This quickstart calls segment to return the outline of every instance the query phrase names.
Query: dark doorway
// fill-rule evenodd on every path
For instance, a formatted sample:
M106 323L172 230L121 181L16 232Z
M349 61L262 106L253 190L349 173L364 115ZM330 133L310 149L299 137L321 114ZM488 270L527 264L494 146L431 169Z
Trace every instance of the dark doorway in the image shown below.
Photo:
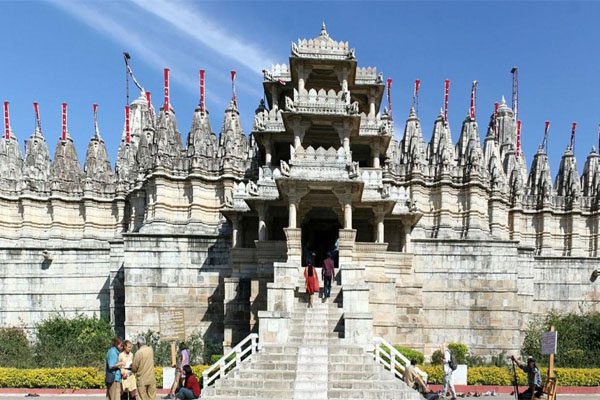
M336 246L336 242L339 236L339 230L341 226L336 218L307 218L302 225L303 266L306 264L306 254L310 252L315 253L315 266L321 267L323 260L326 258L328 251L333 253Z

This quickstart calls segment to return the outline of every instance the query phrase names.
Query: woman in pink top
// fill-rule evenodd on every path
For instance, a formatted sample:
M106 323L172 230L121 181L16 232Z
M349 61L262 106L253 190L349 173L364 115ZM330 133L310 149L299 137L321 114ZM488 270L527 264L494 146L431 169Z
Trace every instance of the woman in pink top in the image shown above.
M167 396L163 397L163 399L174 399L178 386L181 386L181 382L185 380L185 372L183 367L190 364L190 357L189 350L184 342L181 342L179 346L179 363L176 374L171 390Z

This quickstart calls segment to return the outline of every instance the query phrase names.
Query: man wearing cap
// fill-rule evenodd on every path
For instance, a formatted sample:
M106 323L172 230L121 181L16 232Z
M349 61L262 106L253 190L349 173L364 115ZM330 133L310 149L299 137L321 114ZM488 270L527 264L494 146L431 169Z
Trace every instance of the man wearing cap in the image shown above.
M521 369L527 374L528 378L528 389L518 395L519 400L529 400L533 398L534 395L537 399L541 397L543 393L541 378L539 370L536 365L535 360L532 356L527 359L527 365L522 364L513 356L511 356L511 360Z

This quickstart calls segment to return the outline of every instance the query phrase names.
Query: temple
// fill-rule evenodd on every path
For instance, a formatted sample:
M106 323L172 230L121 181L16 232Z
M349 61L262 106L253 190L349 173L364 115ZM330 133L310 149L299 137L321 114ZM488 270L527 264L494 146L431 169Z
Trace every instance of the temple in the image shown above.
M532 317L553 310L573 313L583 308L598 311L600 294L587 278L598 262L600 155L592 148L580 177L571 144L566 148L553 183L545 147L540 146L528 167L520 145L520 127L513 110L502 99L482 129L476 121L474 103L461 125L458 143L453 143L446 112L436 117L430 141L426 142L416 107L410 108L403 132L394 132L394 122L401 114L382 107L387 82L376 68L359 66L355 52L347 43L332 39L324 26L316 38L293 43L288 61L264 71L264 99L257 107L251 134L243 132L235 96L225 109L218 135L213 131L203 97L195 109L187 140L183 140L167 90L162 108L155 110L148 93L143 92L126 108L126 122L113 171L99 127L95 123L82 168L67 124L67 105L63 104L63 129L51 161L48 147L53 139L43 130L36 103L36 126L22 153L5 104L5 130L0 146L0 326L32 326L56 312L71 316L81 313L107 316L120 334L129 337L148 330L160 331L160 314L165 310L183 310L186 335L197 333L229 350L254 331L263 345L291 343L296 337L294 317L302 303L302 254L315 251L317 262L334 251L339 272L337 309L328 311L337 338L344 343L369 349L375 337L423 351L428 356L444 342L465 342L473 353L488 357L503 351L515 353L521 347L522 333Z

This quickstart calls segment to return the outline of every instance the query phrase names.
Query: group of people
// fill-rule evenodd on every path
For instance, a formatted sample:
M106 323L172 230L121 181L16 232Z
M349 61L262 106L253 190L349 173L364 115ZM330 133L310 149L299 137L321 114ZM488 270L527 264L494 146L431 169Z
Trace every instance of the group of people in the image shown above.
M315 293L320 293L320 285L316 266L314 265L315 253L311 253L311 256L306 257L304 273L307 297L308 308L312 308L312 295ZM321 267L321 277L324 285L322 295L323 301L330 297L331 293L331 288L332 282L335 276L335 264L332 253L328 252L326 257L323 261Z
M121 400L125 395L131 400L155 400L156 394L156 385L154 355L153 349L146 345L146 338L140 335L137 339L137 351L133 354L133 344L130 340L121 341L119 337L114 338L111 346L106 355L106 364L105 383L107 387L107 400ZM189 351L184 343L180 343L180 351L179 364L173 385L170 392L165 398L171 399L176 397L181 400L192 400L200 397L200 385L189 364Z
M409 365L405 367L403 377L404 382L410 387L419 391L426 400L436 400L440 397L445 398L449 393L451 400L456 400L457 395L455 389L453 378L453 373L456 368L455 362L449 349L444 347L443 352L443 357L444 381L442 391L438 393L433 392L416 370L416 360L412 359ZM526 364L522 364L512 355L511 360L520 369L527 374L528 380L528 385L527 389L517 395L519 400L530 400L534 398L540 398L543 394L541 375L534 358L529 357Z

